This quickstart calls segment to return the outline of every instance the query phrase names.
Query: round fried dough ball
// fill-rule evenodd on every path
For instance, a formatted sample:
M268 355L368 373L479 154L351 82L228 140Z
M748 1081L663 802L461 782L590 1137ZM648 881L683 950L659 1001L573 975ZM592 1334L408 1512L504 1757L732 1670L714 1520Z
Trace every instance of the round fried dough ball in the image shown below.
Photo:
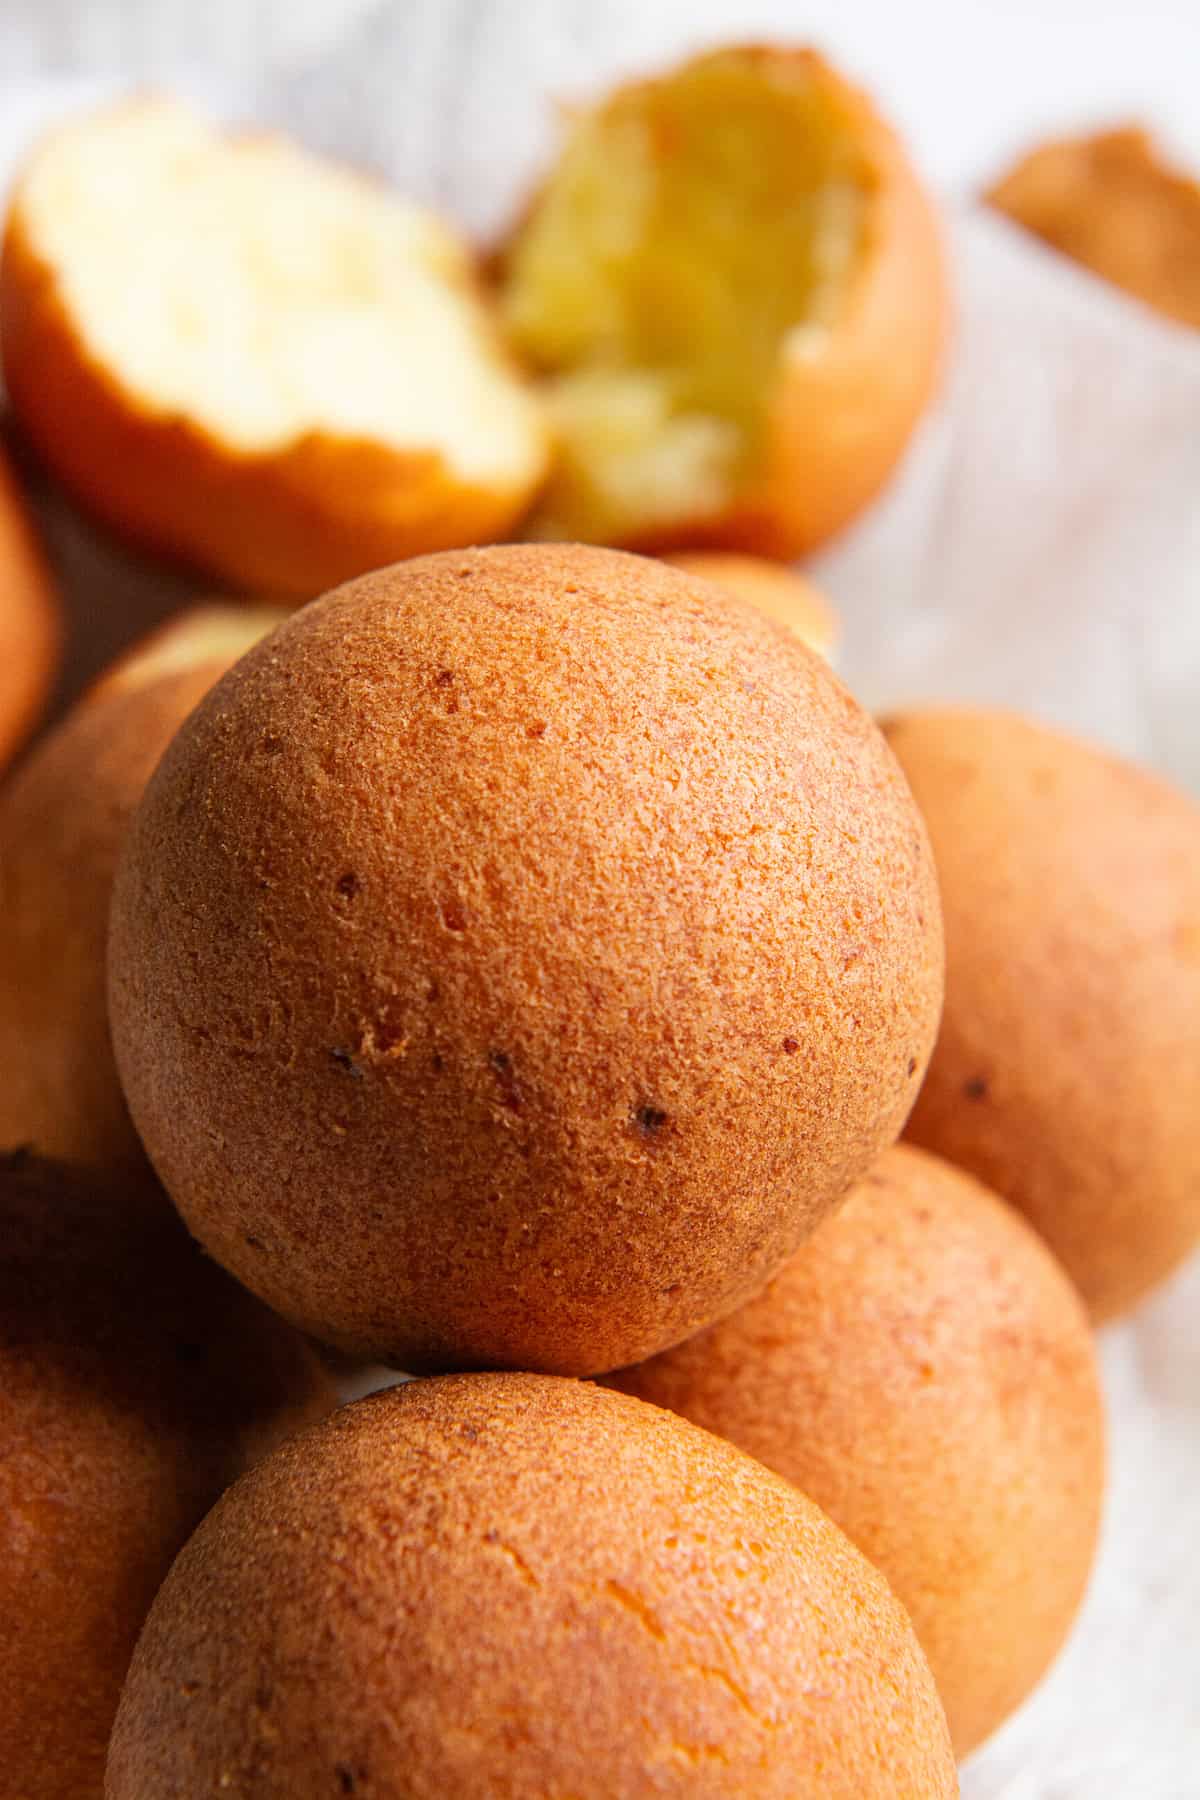
M970 1171L1024 1211L1074 1278L1097 1322L1118 1316L1176 1268L1200 1236L1200 808L1157 777L1103 751L1011 714L969 708L906 713L885 726L929 826L942 891L947 943L946 1006L936 1053L908 1129L910 1138Z
M499 1373L420 1381L355 1404L288 1446L229 1493L175 1563L140 1640L115 1727L108 1773L108 1800L199 1800L223 1787L268 1799L361 1793L375 1800L489 1800L493 1797L664 1795L801 1800L932 1800L958 1791L941 1706L907 1618L880 1576L812 1503L732 1447L640 1401L557 1377Z
M748 1306L683 1345L611 1379L625 1391L676 1411L737 1444L811 1495L883 1573L909 1612L942 1694L956 1753L965 1756L1017 1706L1050 1665L1077 1611L1094 1555L1104 1483L1103 1412L1095 1355L1086 1315L1068 1278L1019 1215L969 1177L921 1151L900 1145L886 1152L838 1210Z
M313 1422L333 1406L335 1392L311 1348L197 1251L162 1196L144 1187L121 1192L55 1164L14 1156L0 1161L0 1697L0 1788L21 1800L100 1800L108 1739L129 1657L152 1599L181 1545L228 1484L291 1430Z
M12 465L5 451L0 446L0 770L6 765L32 728L44 705L59 663L62 631L58 598Z
M123 1098L113 1060L108 1027L105 968L109 897L119 848L145 782L181 721L224 669L284 615L276 608L201 607L182 616L121 661L30 756L0 794L0 1064L0 1150L31 1145L40 1153L113 1170L145 1163Z
M423 558L361 579L304 609L218 683L163 758L133 825L114 892L109 994L118 1061L138 1132L191 1229L219 1260L284 1315L344 1351L410 1369L513 1366L583 1374L621 1365L691 1333L756 1289L903 1125L935 1032L941 985L940 923L932 865L912 799L876 728L819 659L713 587L648 560L609 551L546 544Z

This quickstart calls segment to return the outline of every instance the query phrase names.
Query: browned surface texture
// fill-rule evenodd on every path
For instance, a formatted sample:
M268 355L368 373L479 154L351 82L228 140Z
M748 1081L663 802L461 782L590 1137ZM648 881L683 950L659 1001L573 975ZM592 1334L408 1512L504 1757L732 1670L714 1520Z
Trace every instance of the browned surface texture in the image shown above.
M32 727L49 694L59 653L60 631L58 608L48 570L28 517L25 502L6 454L0 447L0 770Z
M241 647L250 642L265 617L247 607L221 647L204 613L199 651L208 658L223 648L222 657L151 680L149 668L120 664L32 754L0 793L0 1066L0 1150L29 1144L42 1153L106 1168L141 1164L144 1158L122 1097L110 1046L105 976L109 900L117 853L146 781L178 725ZM145 654L161 656L181 643L178 624L153 638Z
M1200 327L1200 182L1167 164L1149 133L1135 126L1049 143L1031 152L989 190L988 201L1046 242L1169 317L1189 326Z
M941 1000L941 938L932 865L910 796L877 730L819 658L709 585L619 552L545 546L486 550L423 560L354 583L299 613L212 692L161 763L133 829L115 896L110 995L119 1060L136 1123L177 1204L210 1251L285 1314L338 1346L410 1367L517 1365L581 1374L619 1365L686 1335L750 1294L902 1125L920 1080Z
M662 559L683 572L711 580L778 622L818 653L830 658L835 648L839 630L836 613L822 592L797 570L765 559L738 553L700 550L669 553Z
M648 1794L802 1800L935 1800L958 1791L940 1706L908 1621L880 1578L814 1506L747 1457L666 1413L589 1385L524 1374L422 1381L357 1404L286 1448L228 1495L177 1563L142 1638L113 1739L108 1800L197 1800L221 1789L281 1800L312 1794L364 1794L379 1800L544 1800L637 1800Z
M957 1753L964 1756L1005 1718L1044 1673L1075 1615L1092 1562L1103 1488L1103 1417L1095 1358L1086 1317L1069 1281L1021 1218L967 1176L913 1148L887 1150L839 1210L745 1308L684 1345L614 1378L622 1388L720 1433L792 1481L827 1511L883 1573L911 1616L938 1683Z
M907 1135L970 1171L1022 1209L1059 1255L1098 1320L1122 1313L1181 1262L1200 1236L1200 819L1193 802L1147 772L1016 716L963 709L908 714L885 725L930 830L943 898L947 949L947 1003L938 1045Z
M333 1404L332 1388L310 1348L195 1250L160 1195L141 1189L106 1189L51 1164L0 1162L0 1706L0 1790L11 1800L99 1800L108 1737L128 1659L151 1600L181 1544L229 1482L287 1431L315 1420Z

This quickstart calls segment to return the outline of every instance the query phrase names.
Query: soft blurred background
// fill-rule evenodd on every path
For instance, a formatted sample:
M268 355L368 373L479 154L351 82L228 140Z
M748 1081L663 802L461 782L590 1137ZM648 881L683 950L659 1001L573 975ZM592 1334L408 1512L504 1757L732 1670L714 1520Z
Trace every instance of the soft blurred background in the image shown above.
M815 43L876 94L945 199L958 288L958 337L945 392L894 486L866 520L820 558L819 573L846 619L843 671L870 705L945 696L1004 701L1098 737L1200 790L1200 343L1042 250L978 205L979 189L1021 152L1048 136L1134 119L1150 125L1182 163L1200 169L1200 8L1191 0L908 0L774 0L260 0L89 0L6 0L0 8L0 182L37 127L86 100L136 84L161 83L203 99L231 118L266 120L385 174L487 239L533 175L553 130L555 104L713 40L767 36ZM1195 1267L1133 1322L1105 1335L1105 1366L1114 1417L1114 1478L1103 1557L1088 1607L1068 1651L1038 1695L964 1773L967 1800L1193 1800L1200 1792L1200 1591L1194 1566L1200 1467L1200 1285ZM198 584L175 572L133 562L94 533L43 482L40 505L77 622L65 691Z
M1117 0L912 0L900 7L881 0L670 0L303 0L13 0L0 7L0 72L11 83L40 74L114 74L137 82L205 78L231 84L262 114L309 121L315 137L402 170L413 188L483 220L496 183L515 178L542 129L547 96L581 90L705 37L787 35L817 41L881 96L934 179L950 190L970 191L1007 158L1044 134L1131 115L1148 117L1200 160L1200 116L1195 101L1199 25L1191 0L1144 0L1136 8ZM498 176L490 133L503 118L513 165Z

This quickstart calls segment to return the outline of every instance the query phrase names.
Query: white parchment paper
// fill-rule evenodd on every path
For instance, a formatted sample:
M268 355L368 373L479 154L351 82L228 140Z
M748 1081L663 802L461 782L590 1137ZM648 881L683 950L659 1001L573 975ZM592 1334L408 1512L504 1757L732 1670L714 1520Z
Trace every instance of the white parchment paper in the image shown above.
M1200 790L1200 339L1165 326L981 213L961 210L951 227L959 323L943 395L888 496L817 564L847 623L841 669L874 708L938 697L1002 702L1090 734ZM1104 1334L1102 1351L1111 1415L1111 1492L1100 1560L1087 1606L1064 1656L1033 1699L963 1771L967 1800L1196 1800L1200 1793L1200 1264L1195 1263L1131 1322ZM440 22L463 9L419 6L425 29L408 38L374 14L336 52L219 86L230 113L264 113L392 173L399 182L456 210L471 227L492 227L528 172L550 124L546 95L663 51L663 16L644 6L617 44L585 6L554 9L541 0L524 8L472 8L469 44ZM179 602L180 583L123 563L54 505L47 514L57 547L70 564L73 613L101 642ZM0 183L36 126L106 86L77 80L0 91ZM682 47L678 8L672 5L671 49Z

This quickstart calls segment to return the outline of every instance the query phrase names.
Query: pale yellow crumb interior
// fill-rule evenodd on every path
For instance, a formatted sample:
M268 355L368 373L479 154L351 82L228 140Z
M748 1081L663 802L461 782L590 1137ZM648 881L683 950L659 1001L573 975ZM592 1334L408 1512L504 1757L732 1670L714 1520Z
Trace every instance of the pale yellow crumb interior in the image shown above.
M772 386L792 333L808 348L836 322L863 239L870 179L841 94L805 59L733 51L701 58L669 78L629 88L574 124L566 148L515 242L506 269L502 316L516 346L542 375L560 450L541 521L545 535L617 539L724 511L755 461Z
M401 451L440 453L463 481L517 489L535 482L544 456L544 428L537 402L498 352L492 326L472 283L468 251L437 218L380 187L275 137L224 138L181 104L151 99L122 105L62 129L48 140L28 170L23 192L24 219L36 252L56 269L63 295L89 351L141 404L164 414L181 413L240 452L273 452L313 433L371 440Z

